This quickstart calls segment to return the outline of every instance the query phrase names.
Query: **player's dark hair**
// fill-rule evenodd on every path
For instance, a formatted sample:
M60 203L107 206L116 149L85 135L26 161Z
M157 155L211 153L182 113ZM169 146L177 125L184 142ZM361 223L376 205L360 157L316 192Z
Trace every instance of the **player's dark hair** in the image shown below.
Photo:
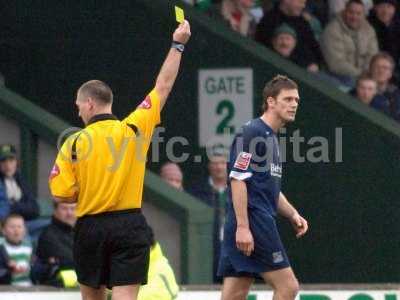
M94 99L98 101L102 104L112 104L113 100L113 94L111 88L105 83L99 80L90 80L82 85L79 89L79 92L84 95L88 97L92 97Z
M274 98L277 97L282 90L289 90L298 89L298 85L292 80L286 76L282 75L277 75L271 80L266 84L263 90L263 98L262 111L264 112L268 110L268 104L267 99L270 97Z
M347 1L345 6L346 10L351 4L358 4L364 6L364 2L361 0L349 0L350 1Z
M5 217L5 218L2 222L2 227L6 226L7 222L12 219L20 219L24 220L23 216L19 214L15 213L12 213Z

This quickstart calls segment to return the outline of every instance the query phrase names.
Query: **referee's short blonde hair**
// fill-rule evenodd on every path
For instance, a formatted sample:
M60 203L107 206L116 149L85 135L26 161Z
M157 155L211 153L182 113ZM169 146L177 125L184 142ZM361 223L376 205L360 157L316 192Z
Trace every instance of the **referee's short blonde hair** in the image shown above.
M98 80L91 80L86 82L79 88L78 93L83 94L84 96L93 98L93 99L98 101L102 104L112 104L113 102L113 94L111 89L105 82Z

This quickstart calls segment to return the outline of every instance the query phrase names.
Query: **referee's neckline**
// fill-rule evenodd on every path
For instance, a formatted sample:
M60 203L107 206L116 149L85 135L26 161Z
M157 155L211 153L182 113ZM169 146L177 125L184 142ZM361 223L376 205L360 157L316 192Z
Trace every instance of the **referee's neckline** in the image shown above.
M92 124L100 121L109 120L118 120L118 119L115 115L111 114L110 114L104 113L106 114L98 114L94 116L88 121L87 126L91 125Z

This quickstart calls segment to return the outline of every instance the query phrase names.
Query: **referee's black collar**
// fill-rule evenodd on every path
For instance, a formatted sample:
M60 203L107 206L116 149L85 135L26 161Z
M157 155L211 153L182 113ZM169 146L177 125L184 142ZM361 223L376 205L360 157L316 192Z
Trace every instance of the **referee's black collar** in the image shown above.
M88 122L86 126L88 126L92 124L100 121L109 120L118 120L118 118L112 114L98 114L94 116L93 116Z

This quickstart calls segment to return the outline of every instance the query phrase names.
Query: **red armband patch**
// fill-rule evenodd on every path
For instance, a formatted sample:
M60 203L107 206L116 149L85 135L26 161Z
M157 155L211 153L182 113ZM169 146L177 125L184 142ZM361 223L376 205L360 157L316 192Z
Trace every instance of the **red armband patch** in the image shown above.
M137 108L146 109L150 109L152 106L151 100L150 96L147 96L139 105Z
M251 160L252 154L250 153L244 152L240 152L240 154L238 155L234 165L234 169L235 168L242 170L247 170L249 166Z
M49 179L51 180L52 179L60 174L60 170L57 164L55 164L52 169L50 173Z

